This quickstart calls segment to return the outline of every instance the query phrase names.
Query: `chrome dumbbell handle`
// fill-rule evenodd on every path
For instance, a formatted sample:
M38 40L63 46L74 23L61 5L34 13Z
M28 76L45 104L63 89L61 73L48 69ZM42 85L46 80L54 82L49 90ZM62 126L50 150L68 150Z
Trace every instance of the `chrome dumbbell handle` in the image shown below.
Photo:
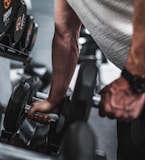
M99 108L99 104L101 100L101 95L97 94L95 94L92 99L93 99L93 107L98 108Z
M41 92L37 91L39 92L36 92L36 97L40 98L41 99L47 99L48 98L48 94Z
M32 102L40 101L48 98L48 94L41 92L38 91L38 93L37 91L35 97L32 97Z
M41 115L45 115L49 117L50 121L55 122L58 120L59 116L57 114L51 113L46 114L44 113L37 112L33 115L39 117ZM47 99L48 95L44 93L40 92L37 92L35 97L32 98L32 102L39 101L44 100L42 99ZM96 94L92 97L93 101L93 107L98 108L99 108L99 104L101 100L101 95L97 94ZM27 112L31 107L31 106L27 104L25 107L25 113L27 113Z

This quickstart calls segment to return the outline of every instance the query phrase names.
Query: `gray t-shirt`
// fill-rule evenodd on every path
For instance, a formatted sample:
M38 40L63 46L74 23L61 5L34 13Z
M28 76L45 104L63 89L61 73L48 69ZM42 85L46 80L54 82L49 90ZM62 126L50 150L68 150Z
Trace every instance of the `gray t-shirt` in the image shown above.
M67 0L70 5L76 13L84 25L89 31L92 36L100 48L110 61L120 68L121 70L125 64L128 53L130 48L132 35L133 31L132 23L132 19L134 6L134 0Z

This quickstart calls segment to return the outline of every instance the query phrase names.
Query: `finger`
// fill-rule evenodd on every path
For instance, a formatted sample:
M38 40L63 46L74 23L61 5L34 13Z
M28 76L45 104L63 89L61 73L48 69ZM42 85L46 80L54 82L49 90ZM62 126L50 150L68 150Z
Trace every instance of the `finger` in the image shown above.
M99 113L100 117L105 117L106 115L104 111L100 109L99 108Z
M27 117L30 119L42 124L48 124L52 121L51 120L48 116L49 115L42 115L44 114L40 115L34 115L36 114L32 115L28 115Z
M129 122L133 119L132 118L129 112L124 112L123 117L122 115L122 119L124 119L124 121Z
M99 108L98 112L99 110L99 114L101 117L105 117L106 115L104 111L104 107L102 101L99 103Z
M132 105L132 107L128 106L129 105L125 106L125 111L130 112L134 113L132 112L134 112L138 115L139 115L144 107L144 103L140 103L140 101L138 102L136 101L130 105Z
M142 109L140 109L139 105L137 109L137 107L135 108L134 109L134 110L130 111L132 112L129 112L131 119L135 119L139 117L141 113Z
M99 105L100 106L99 109L99 114L101 117L110 116L108 117L112 118L112 110L110 104L110 99L109 101L110 97L109 92L104 92L106 93L102 93L102 97L101 101Z
M103 100L102 104L104 108L104 112L108 115L111 114L113 110L112 109L112 105L111 107L110 101L111 97L109 92L106 92L104 99L104 102Z
M41 122L43 119L43 115L41 114L38 116L37 114L37 121Z
M39 111L39 106L37 105L31 105L31 107L27 112L28 115L33 115L38 109Z
M50 123L51 121L51 120L48 115L44 115L43 118L43 123L46 124Z
M99 110L99 114L101 117L105 117L106 116L110 119L114 119L114 115L113 111L110 106L109 104L105 104L105 106L101 106Z
M113 111L114 117L118 119L122 119L124 111L120 109L116 108L114 108Z

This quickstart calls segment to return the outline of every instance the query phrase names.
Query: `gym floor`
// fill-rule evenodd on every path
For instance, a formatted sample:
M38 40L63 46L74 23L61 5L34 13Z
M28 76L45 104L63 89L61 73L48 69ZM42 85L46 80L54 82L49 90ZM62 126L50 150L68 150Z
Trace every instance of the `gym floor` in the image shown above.
M51 49L52 39L54 31L54 22L53 24L54 18L53 10L54 8L54 0L42 0L44 1L36 0L31 0L31 4L28 3L29 10L30 14L34 16L35 21L38 23L39 27L37 39L34 47L32 51L32 55L33 59L34 62L38 62L46 65L50 71L52 70L51 59ZM96 141L98 144L98 149L100 149L106 152L107 156L107 160L116 160L117 139L116 130L116 121L114 120L110 120L107 118L103 118L99 117L98 113L98 109L92 108L88 123L89 123L92 128L93 129L96 136ZM110 83L113 80L119 76L120 72L115 66L108 62L109 63L103 64L102 64L100 68L101 72L101 79L104 84ZM71 84L72 86L74 82L73 79ZM30 2L29 0L26 1Z

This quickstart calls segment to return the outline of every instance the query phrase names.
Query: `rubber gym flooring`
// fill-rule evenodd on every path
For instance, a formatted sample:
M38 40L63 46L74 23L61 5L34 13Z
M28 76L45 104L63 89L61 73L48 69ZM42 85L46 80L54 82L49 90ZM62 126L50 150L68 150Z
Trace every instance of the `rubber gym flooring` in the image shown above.
M54 5L54 1L52 0L41 0L43 1L37 0L32 0L32 7L29 11L31 15L33 15L36 22L38 23L39 27L38 34L35 46L34 47L32 53L33 60L34 62L38 62L46 65L50 71L52 70L51 63L51 49L52 39L54 31L54 22L53 24L54 17L53 13ZM107 156L107 160L116 160L117 137L116 132L116 121L114 120L110 120L106 118L100 118L98 114L98 110L94 108L92 108L90 116L88 122L93 129L96 136L96 141L98 144L98 149L104 150L106 152ZM119 71L111 64L109 63L101 66L101 75L102 81L106 84L108 83L118 76ZM112 75L111 75L111 79L109 79L110 76L107 74L111 71ZM11 91L9 88L9 95ZM2 61L4 63L3 58Z

